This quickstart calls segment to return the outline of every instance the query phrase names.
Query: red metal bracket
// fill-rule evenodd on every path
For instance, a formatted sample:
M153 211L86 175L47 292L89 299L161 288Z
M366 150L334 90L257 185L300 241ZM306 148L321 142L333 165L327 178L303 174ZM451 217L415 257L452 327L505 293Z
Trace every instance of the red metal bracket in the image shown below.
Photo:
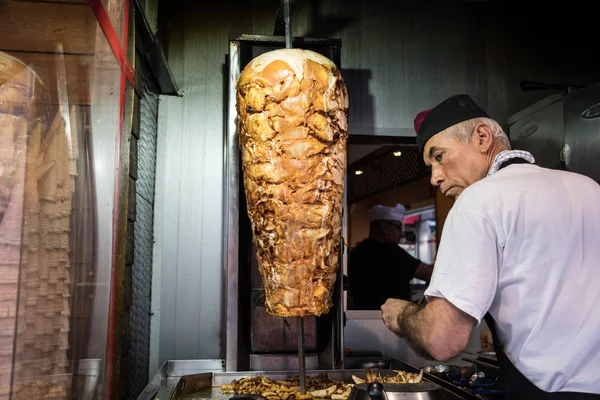
M121 43L108 14L101 0L89 0L89 3L94 13L99 24L103 31L114 54L121 68L131 85L135 87L135 77L134 70L127 56L128 29L129 23L129 1L125 0L125 5L123 25L123 45Z

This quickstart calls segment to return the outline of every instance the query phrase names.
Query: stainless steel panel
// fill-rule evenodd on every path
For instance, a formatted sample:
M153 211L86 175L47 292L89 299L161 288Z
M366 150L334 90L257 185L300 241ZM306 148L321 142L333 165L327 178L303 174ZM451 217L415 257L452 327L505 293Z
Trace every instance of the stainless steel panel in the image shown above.
M138 397L138 400L149 400L153 399L158 392L162 386L166 386L167 374L167 363L165 362L156 372L152 377L152 378L142 392Z
M182 376L194 374L214 372L223 372L224 360L218 359L201 359L199 360L184 360L168 361L162 364L153 376L149 383L138 397L138 400L168 399Z
M178 202L179 193L177 189L179 182L170 178L176 166L178 159L166 156L172 152L175 145L171 139L167 137L167 132L181 129L182 121L174 117L183 100L165 97L159 104L156 171L155 180L154 231L154 240L152 269L151 324L150 351L150 375L154 375L165 361L173 357L175 344L174 310L176 305L176 277L173 270L177 262L178 236L176 225L172 222L177 220L178 212L172 205ZM165 273L163 276L163 263L165 267Z
M486 48L485 35L473 25L472 6L465 2L437 2L433 8L432 2L367 2L354 0L349 2L328 1L323 24L330 18L334 22L336 17L350 20L338 34L343 43L342 62L342 73L349 89L350 112L349 134L361 134L403 136L414 136L413 120L417 113L456 93L468 93L485 108L487 103Z
M276 370L295 371L299 370L298 356L295 354L286 355L280 354L250 354L250 371L272 371ZM307 370L317 370L319 362L318 355L305 355L305 365Z
M562 94L555 94L540 101L512 116L509 120L509 135L513 149L528 150L535 158L538 165L549 168L564 169L564 164L561 157L565 137L564 127Z
M203 2L190 2L184 7L177 8L184 2L177 2L173 4L175 16L182 17L174 22L171 36L175 40L169 44L169 60L173 73L183 92L183 98L161 96L159 112L158 155L155 203L155 254L155 273L161 272L153 281L153 298L155 287L159 287L161 302L153 306L154 320L159 310L160 329L153 328L160 336L153 341L154 347L158 341L159 357L153 359L153 366L170 359L217 358L221 356L222 310L222 209L224 127L223 90L223 64L227 48L228 26L206 25L215 17L203 12ZM217 41L218 36L223 38L220 46Z
M181 376L203 372L222 372L224 369L225 360L221 359L201 359L199 360L176 360L167 362L167 374L170 376Z
M589 176L600 184L600 83L572 93L564 97L565 121L566 165L568 170Z
M229 52L228 99L228 114L226 140L224 148L226 175L226 181L224 185L223 217L225 222L222 248L226 251L223 260L223 273L225 285L224 292L225 302L223 334L226 344L225 355L227 371L238 371L238 290L239 208L239 156L237 134L237 121L236 102L231 99L236 99L236 82L241 72L239 64L239 43L230 42Z
M181 160L173 156L178 153L183 144L172 136L178 136L184 125L181 108L184 100L176 98L162 98L159 107L159 125L157 141L157 154L154 227L155 244L153 255L153 273L151 334L152 364L154 368L175 356L177 335L176 330L176 312L178 295L177 284L178 254L182 246L179 242L179 234L178 223L180 211L178 207L180 194L179 188L180 182L178 175Z

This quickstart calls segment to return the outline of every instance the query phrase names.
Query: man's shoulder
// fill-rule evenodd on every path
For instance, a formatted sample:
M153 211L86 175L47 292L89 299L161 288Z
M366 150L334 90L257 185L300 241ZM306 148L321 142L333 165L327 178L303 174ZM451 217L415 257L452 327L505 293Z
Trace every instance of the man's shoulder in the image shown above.
M357 244L350 249L349 254L356 254L363 253L369 250L372 246L371 240L368 238L366 238L357 243Z
M366 246L368 246L369 241L370 242L369 238L365 238L357 243L353 246L353 249L362 248Z
M589 188L593 190L600 187L597 182L587 176L569 171L541 167L534 165L515 165L505 170L499 171L490 176L484 178L466 188L456 201L455 204L471 207L484 201L499 201L502 193L503 202L508 200L506 194L510 194L514 197L519 198L518 192L541 193L537 188L544 188L544 191L552 190L551 182L570 182L571 185ZM555 190L562 190L557 187L554 187Z
M499 194L504 185L499 185L488 178L484 178L466 188L455 201L453 208L457 209L476 210L484 206L484 205L492 203L499 198Z
M460 208L470 209L484 206L486 204L500 201L502 194L509 193L514 193L523 189L527 189L527 185L523 183L532 179L532 174L547 173L552 170L545 169L532 165L515 165L513 170L508 169L497 172L478 181L466 188L460 196L455 200L455 205ZM521 169L521 171L515 173L515 169ZM538 179L533 178L534 182ZM522 171L523 168L527 171Z

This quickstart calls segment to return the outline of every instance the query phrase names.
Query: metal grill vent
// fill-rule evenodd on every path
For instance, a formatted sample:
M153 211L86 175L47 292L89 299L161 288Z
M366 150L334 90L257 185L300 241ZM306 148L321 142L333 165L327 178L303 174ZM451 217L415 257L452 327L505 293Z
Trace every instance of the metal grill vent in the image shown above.
M348 199L351 204L366 198L416 180L426 177L428 173L417 146L403 145L390 145L381 148L365 156L348 166Z

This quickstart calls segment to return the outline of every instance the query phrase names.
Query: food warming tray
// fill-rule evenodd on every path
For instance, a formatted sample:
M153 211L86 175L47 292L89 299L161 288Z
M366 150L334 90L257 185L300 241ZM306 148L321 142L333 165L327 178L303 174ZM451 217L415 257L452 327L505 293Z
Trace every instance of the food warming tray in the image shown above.
M211 372L182 376L181 378L168 397L162 397L156 400L229 400L234 395L228 394L222 394L221 389L222 384L230 384L232 380L238 380L250 376L256 376L260 375L273 380L283 380L299 376L297 371L271 372L246 371L242 372ZM353 384L352 375L365 379L365 369L341 369L339 370L319 370L307 371L307 376L315 376L323 374L328 374L331 379L342 381ZM442 388L441 393L441 399L462 399L463 397ZM432 384L425 376L424 383ZM387 371L383 370L380 372L384 373Z
M170 400L223 400L231 398L232 394L221 394L221 385L228 384L233 380L239 380L246 377L253 376L263 376L272 380L283 380L299 376L297 371L264 372L250 371L244 371L242 372L223 372L205 373L183 376L173 391L169 399ZM307 371L307 376L315 376L327 373L333 380L340 380L348 383L352 383L352 375L364 377L364 370L360 369L358 370L321 370Z

